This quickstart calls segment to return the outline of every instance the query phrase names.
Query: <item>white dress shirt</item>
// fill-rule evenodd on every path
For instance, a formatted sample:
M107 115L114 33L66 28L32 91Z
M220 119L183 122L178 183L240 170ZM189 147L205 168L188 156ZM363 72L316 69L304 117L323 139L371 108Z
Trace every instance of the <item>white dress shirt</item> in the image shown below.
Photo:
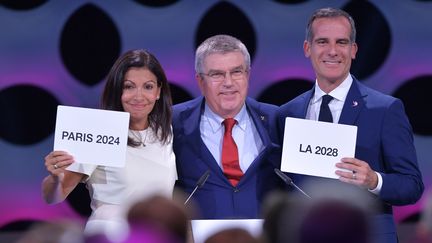
M234 118L237 122L232 131L232 135L238 149L240 167L244 174L246 171L258 155L263 149L263 143L253 122L244 104L239 113ZM223 137L225 129L223 123L222 123L224 119L215 113L205 104L204 112L201 116L200 126L201 136L202 140L209 150L220 167L222 169L221 155L222 151Z

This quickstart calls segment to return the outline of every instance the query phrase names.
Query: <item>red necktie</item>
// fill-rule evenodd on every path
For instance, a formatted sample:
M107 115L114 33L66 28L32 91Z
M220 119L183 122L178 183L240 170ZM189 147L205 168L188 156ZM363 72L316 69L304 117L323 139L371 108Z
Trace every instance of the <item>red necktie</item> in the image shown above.
M223 121L225 127L225 131L223 139L222 154L222 164L224 173L232 185L235 186L237 185L243 173L239 165L239 161L238 150L234 140L232 136L232 129L236 122L236 120L232 118L228 118Z

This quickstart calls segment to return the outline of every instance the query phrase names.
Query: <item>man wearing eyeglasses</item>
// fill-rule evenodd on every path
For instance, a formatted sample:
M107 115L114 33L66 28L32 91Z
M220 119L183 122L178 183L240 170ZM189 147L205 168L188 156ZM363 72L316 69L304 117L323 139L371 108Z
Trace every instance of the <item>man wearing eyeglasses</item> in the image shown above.
M281 183L273 174L273 168L279 168L280 158L280 147L277 143L276 122L276 106L257 102L247 96L250 71L250 56L244 44L236 38L226 35L217 35L207 39L197 48L195 60L196 77L202 96L178 105L174 106L173 118L174 140L173 148L176 155L178 178L178 186L189 194L193 191L199 178L209 169L210 175L204 186L196 191L193 197L199 212L198 218L208 219L257 218L260 211L260 205L266 194Z

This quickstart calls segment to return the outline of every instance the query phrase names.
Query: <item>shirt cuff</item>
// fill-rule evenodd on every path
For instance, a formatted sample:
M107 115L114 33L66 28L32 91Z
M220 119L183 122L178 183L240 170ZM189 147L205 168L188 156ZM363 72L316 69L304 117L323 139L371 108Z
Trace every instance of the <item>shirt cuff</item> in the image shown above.
M382 187L383 181L381 174L377 172L375 172L378 178L378 182L376 188L372 189L368 189L368 191L376 195L379 195L380 192Z

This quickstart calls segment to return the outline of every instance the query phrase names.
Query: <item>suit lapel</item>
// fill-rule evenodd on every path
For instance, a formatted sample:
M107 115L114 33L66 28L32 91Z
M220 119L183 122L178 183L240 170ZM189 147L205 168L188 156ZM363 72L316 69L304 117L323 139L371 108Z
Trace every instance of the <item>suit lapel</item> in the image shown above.
M271 143L271 140L267 132L270 128L270 126L267 115L266 113L261 112L260 105L259 103L253 100L248 98L246 102L246 106L248 113L252 120L258 132L265 148L266 147Z
M342 124L351 125L355 124L356 121L361 110L364 108L365 104L365 99L366 95L361 93L361 87L357 80L355 79L354 79L352 84L347 95L343 108L341 113L340 118L338 123Z
M312 98L314 93L314 89L312 89L307 92L304 93L300 98L298 105L297 104L298 110L294 113L295 117L305 119L307 114L307 112L309 105L310 101Z
M251 164L242 178L239 183L239 185L243 184L250 176L254 174L259 165L264 159L273 146L278 146L273 144L269 136L268 132L270 129L269 119L267 113L261 112L261 108L259 103L254 100L247 98L246 103L246 107L251 118L263 143L263 149L254 160Z
M211 170L212 170L218 175L225 178L220 168L214 159L212 155L208 149L205 145L201 137L200 128L200 121L202 112L204 108L204 104L205 100L202 98L200 98L187 109L182 112L181 117L184 131L185 139L191 149L195 151L195 154L199 155L199 159L206 163Z

